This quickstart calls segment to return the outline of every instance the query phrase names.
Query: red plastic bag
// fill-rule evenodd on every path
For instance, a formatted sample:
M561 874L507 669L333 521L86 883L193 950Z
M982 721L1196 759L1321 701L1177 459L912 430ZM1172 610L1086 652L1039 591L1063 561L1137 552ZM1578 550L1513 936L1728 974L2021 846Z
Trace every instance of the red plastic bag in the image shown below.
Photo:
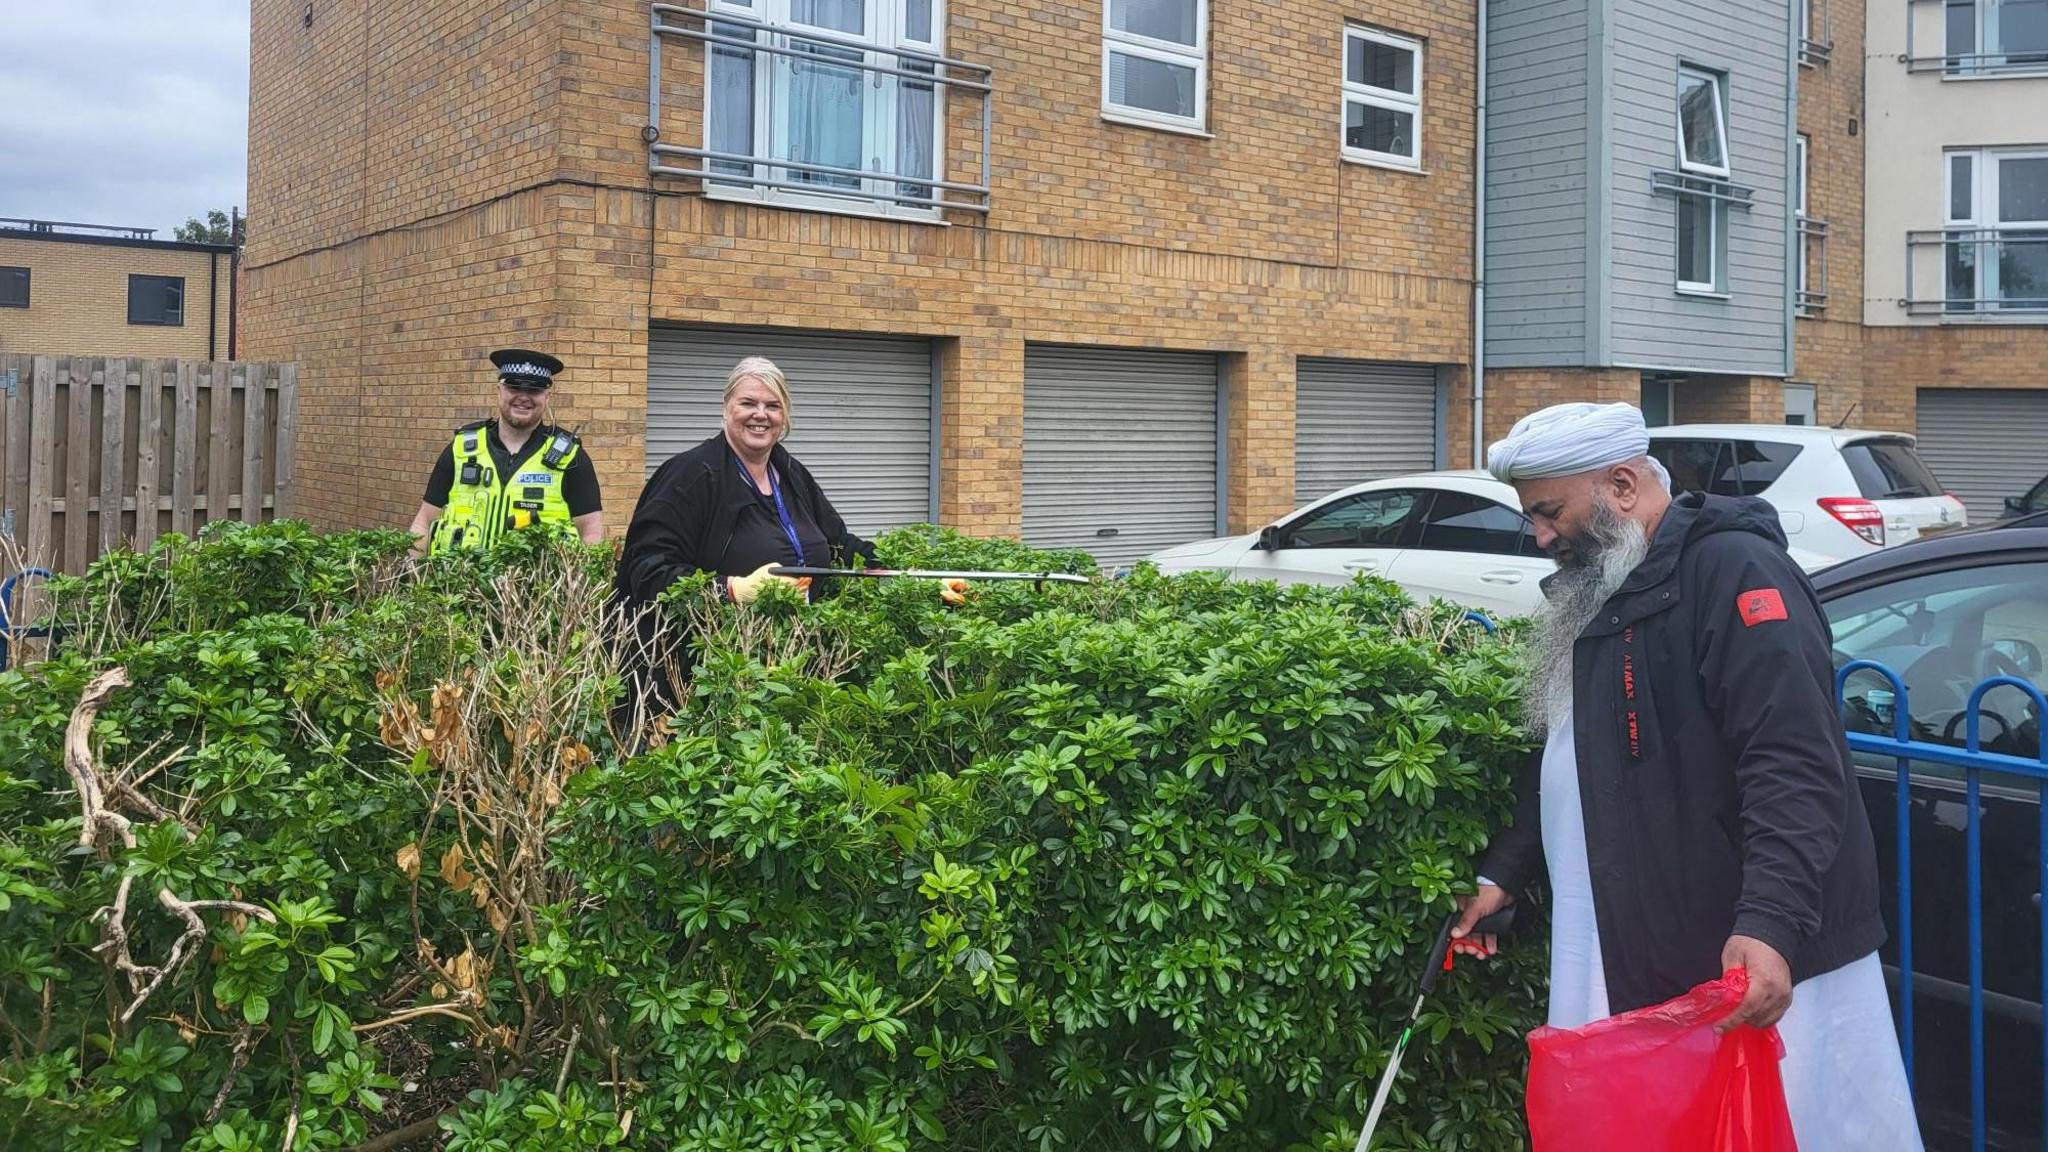
M1747 973L1738 969L1670 1001L1570 1030L1541 1027L1530 1033L1531 1062L1527 1107L1534 1152L1795 1152L1796 1146L1778 1067L1785 1051L1775 1029L1743 1027L1717 1037L1712 1026L1737 1008L1747 990Z

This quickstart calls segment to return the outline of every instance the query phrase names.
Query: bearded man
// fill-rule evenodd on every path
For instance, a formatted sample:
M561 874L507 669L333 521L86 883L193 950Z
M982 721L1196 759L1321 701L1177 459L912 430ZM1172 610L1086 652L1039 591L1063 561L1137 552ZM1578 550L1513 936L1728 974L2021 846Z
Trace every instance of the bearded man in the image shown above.
M1775 509L1760 499L1688 494L1673 499L1635 407L1579 403L1551 407L1525 418L1488 451L1488 470L1516 488L1538 542L1559 566L1548 580L1528 689L1529 718L1546 733L1543 751L1521 780L1514 824L1496 835L1480 865L1481 879L1454 932L1463 951L1491 952L1494 940L1465 938L1478 919L1505 906L1547 872L1552 912L1549 1024L1567 1028L1666 1000L1737 967L1748 969L1749 994L1720 1028L1777 1025L1787 1051L1781 1072L1801 1149L1918 1152L1921 1146L1876 949L1884 939L1874 844L1834 701L1828 624L1808 580L1789 556Z

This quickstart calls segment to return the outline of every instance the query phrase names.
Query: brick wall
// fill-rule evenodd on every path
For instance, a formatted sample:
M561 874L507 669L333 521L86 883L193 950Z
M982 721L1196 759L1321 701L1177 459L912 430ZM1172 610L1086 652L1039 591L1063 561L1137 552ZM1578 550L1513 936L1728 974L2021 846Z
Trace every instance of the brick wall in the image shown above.
M231 258L228 254L155 245L136 246L0 236L0 265L31 269L30 306L26 309L0 308L0 352L117 356L172 357L195 360L228 358ZM185 282L184 323L178 326L128 324L129 275L181 276ZM209 284L215 295L211 311L208 304Z
M1641 400L1641 372L1631 369L1589 369L1562 367L1527 369L1489 369L1485 374L1486 396L1484 439L1486 445L1506 436L1520 417L1554 404L1578 401L1639 404ZM1453 381L1449 395L1449 458L1453 467L1481 467L1484 459L1474 460L1471 438L1472 416L1472 392L1469 380L1461 376Z
M2048 327L1954 325L1946 327L1874 327L1866 330L1867 382L1865 390L1865 412L1853 424L1912 432L1915 428L1915 398L1919 388L2048 388Z
M973 532L1014 533L1020 528L1024 348L1031 340L1219 352L1233 366L1228 497L1232 525L1261 523L1292 506L1293 362L1304 355L1461 364L1469 357L1472 35L1468 10L1320 0L1213 8L1208 139L1111 124L1100 118L1100 4L954 0L946 52L994 67L997 98L990 216L951 215L948 226L778 209L705 199L694 182L646 175L648 40L645 8L615 3L387 3L335 0L306 28L293 5L257 0L252 35L250 355L302 362L304 506L321 523L394 523L410 517L432 455L455 424L487 410L492 392L483 352L516 341L552 349L567 362L556 406L583 430L603 479L613 530L622 529L642 475L649 321L763 325L924 335L943 350L942 519ZM1346 18L1425 38L1423 172L1398 172L1339 162L1338 83ZM701 140L701 49L664 44L665 140ZM949 175L968 175L978 109L962 99L948 104Z
M1673 423L1746 423L1783 424L1785 410L1784 381L1771 377L1707 375L1688 377L1675 383L1672 389Z
M1862 331L1864 214L1863 77L1866 0L1832 0L1813 5L1814 39L1832 44L1827 62L1798 69L1798 131L1808 137L1808 209L1810 218L1828 224L1828 238L1809 241L1809 286L1828 294L1825 306L1795 320L1795 354L1792 380L1814 384L1820 422L1832 423L1854 412L1853 420L1863 421L1864 360ZM1782 419L1782 405L1769 415L1771 423Z

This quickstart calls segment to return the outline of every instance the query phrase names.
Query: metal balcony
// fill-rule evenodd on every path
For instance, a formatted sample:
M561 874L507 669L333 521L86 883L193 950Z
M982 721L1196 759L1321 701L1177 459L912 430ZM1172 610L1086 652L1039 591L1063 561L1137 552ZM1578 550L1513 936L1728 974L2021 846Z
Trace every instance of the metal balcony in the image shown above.
M1906 262L1906 296L1900 303L1910 315L1937 315L1954 321L2036 323L2048 320L2048 228L1986 229L1966 226L1936 230L1918 230L1907 233ZM1924 261L1928 250L1934 249L1939 265L1930 269Z
M1945 21L1949 14L1947 0L1904 0L1906 7L1906 51L1897 60L1905 64L1909 73L1939 73L1952 77L1985 77L2039 75L2048 74L2048 45L2013 50L1923 55L1918 41L1917 27L1922 9L1932 7L1941 14L1936 26L1945 42L1947 34ZM1973 13L1973 19L1981 19L1981 14Z
M695 180L707 188L775 190L803 196L771 202L800 207L836 202L855 207L896 209L896 214L930 219L950 211L985 214L989 211L992 120L992 70L988 67L911 48L889 47L825 31L768 23L747 16L666 3L650 4L650 85L648 125L643 134L649 148L649 171L655 175ZM895 157L874 156L864 167L824 164L757 148L741 152L666 141L669 132L708 144L711 93L707 89L694 123L663 115L663 48L666 41L679 41L696 54L706 75L714 52L743 55L753 62L757 89L769 72L762 61L788 61L790 67L861 73L875 91L930 90L933 109L930 171L907 171ZM979 173L975 181L945 179L946 128L965 121L948 115L942 93L968 93L979 100Z
M1797 221L1797 233L1800 241L1796 258L1803 262L1805 286L1796 289L1795 308L1797 314L1804 317L1815 316L1826 308L1829 297L1828 237L1831 231L1826 221L1801 216Z

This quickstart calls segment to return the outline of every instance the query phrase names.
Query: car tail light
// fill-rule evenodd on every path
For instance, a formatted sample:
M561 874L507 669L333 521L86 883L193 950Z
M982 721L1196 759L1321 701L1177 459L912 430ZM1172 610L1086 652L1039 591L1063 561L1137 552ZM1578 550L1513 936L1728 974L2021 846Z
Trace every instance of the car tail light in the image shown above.
M1835 519L1867 542L1879 547L1885 544L1883 513L1873 502L1862 498L1834 497L1818 499L1818 505Z

